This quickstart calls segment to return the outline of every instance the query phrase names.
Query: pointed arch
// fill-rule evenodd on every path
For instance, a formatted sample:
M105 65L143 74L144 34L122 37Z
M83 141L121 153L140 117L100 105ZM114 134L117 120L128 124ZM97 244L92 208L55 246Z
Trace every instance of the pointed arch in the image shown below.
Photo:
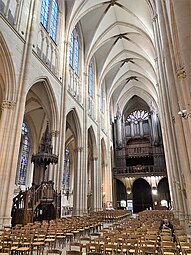
M81 126L78 114L75 108L72 109L67 113L66 118L66 127L70 128L74 136L76 143L76 147L81 147L82 143L82 135Z
M149 183L144 179L143 178L139 178L134 181L132 189L133 195L133 211L136 213L142 211L143 211L147 208L149 208L153 206L152 201L151 187Z
M16 101L16 94L15 73L13 64L10 52L5 41L3 36L1 32L0 33L0 62L2 63L0 66L0 88L1 92L0 94L3 100Z
M97 145L95 133L92 126L90 126L88 130L88 140L89 138L92 145L92 157L94 158L98 156Z
M37 95L41 95L43 88L45 89L47 97L47 101L45 102L41 102L47 114L48 118L49 122L50 120L52 130L57 130L58 128L59 119L58 118L59 114L58 110L58 106L55 93L52 86L50 80L49 81L48 77L45 77L41 76L43 77L39 77L35 80L33 82L28 91L29 92L35 85L35 90ZM41 100L40 96L38 99Z

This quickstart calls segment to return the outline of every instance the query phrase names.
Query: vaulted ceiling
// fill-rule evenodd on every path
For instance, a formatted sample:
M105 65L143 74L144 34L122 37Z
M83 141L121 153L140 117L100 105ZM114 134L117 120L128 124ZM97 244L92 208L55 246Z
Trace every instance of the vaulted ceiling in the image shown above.
M118 104L121 110L128 112L133 110L133 106L127 109L128 105L127 103L133 96L137 96L141 98L149 104L156 105L158 100L157 82L155 41L154 36L152 19L153 15L152 6L149 0L110 0L106 1L102 0L68 0L66 3L67 24L70 31L79 22L83 35L85 55L85 64L88 64L92 57L95 59L97 69L98 87L104 82L106 86L107 98L109 103L116 109ZM135 101L136 108L137 106Z

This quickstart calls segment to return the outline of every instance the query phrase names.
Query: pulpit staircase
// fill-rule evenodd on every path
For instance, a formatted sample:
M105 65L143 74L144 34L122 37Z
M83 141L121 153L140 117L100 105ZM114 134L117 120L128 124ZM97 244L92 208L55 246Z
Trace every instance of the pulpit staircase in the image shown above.
M15 226L17 224L26 224L30 222L36 221L49 220L54 219L60 216L61 194L54 190L54 184L52 180L47 181L47 172L49 164L57 164L58 160L58 156L52 153L52 137L49 131L49 127L48 122L46 129L41 139L41 142L39 146L38 153L32 155L31 162L34 163L33 185L25 191L20 191L18 195L13 198L12 215L12 226Z
M36 221L49 220L60 217L61 194L54 190L52 181L47 181L49 182L43 182L37 187L33 186L25 191L20 191L18 195L14 197L13 201L12 212L12 226L15 226L17 224L22 224L22 225Z

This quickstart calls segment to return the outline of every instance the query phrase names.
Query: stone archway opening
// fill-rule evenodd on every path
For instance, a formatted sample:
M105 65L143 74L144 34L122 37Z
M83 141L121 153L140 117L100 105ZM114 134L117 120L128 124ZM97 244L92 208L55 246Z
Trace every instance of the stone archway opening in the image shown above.
M147 209L151 209L153 208L152 195L151 187L148 183L148 182L141 178L138 178L133 184L132 190L133 196L133 212L136 213L143 211Z

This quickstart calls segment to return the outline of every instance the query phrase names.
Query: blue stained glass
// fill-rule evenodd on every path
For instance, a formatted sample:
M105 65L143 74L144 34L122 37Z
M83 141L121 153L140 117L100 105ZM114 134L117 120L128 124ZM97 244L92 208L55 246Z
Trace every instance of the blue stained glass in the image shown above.
M56 0L53 0L52 3L52 10L50 24L50 36L55 42L56 38L57 25L58 17L58 4Z
M50 4L50 0L42 0L41 10L40 17L40 21L43 26L47 29L48 25L49 12Z
M71 34L70 38L70 42L69 55L69 62L70 66L74 67L73 66L73 62L74 48L74 30Z
M79 64L79 40L77 35L75 42L75 54L74 58L75 56L74 69L75 73L78 74Z
M30 146L28 134L29 133L28 130L27 126L24 122L22 125L22 137L21 152L20 165L19 169L18 184L22 185L26 185L26 178L27 172L28 160L30 148Z
M93 67L92 62L89 66L88 81L88 92L91 97L93 97Z
M70 171L70 153L68 149L66 149L65 152L64 164L63 179L63 188L64 192L68 192L69 191L69 187Z

